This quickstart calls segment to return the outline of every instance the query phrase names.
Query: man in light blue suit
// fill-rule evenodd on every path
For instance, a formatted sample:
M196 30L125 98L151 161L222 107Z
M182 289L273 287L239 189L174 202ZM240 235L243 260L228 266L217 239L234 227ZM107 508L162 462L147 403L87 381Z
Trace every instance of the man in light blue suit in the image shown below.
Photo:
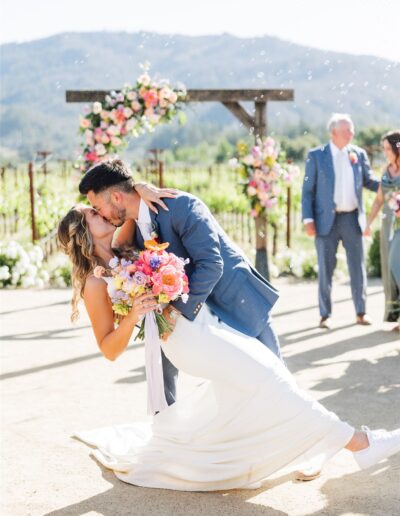
M342 241L346 254L351 283L352 296L356 313L356 323L364 325L371 324L371 320L366 313L366 274L362 234L366 224L366 220L362 197L363 187L376 192L380 183L373 175L367 155L363 149L350 144L354 134L354 126L349 114L334 114L328 124L331 140L327 145L311 150L308 155L302 192L302 217L308 236L315 236L318 264L320 327L331 329L331 314L332 310L331 295L332 279L336 263L336 255L339 241Z
M180 257L190 259L186 269L189 280L190 296L186 304L179 300L169 304L164 313L173 327L177 317L185 317L193 322L205 302L223 322L247 335L255 337L268 347L281 359L281 355L278 339L271 326L270 312L278 297L278 291L256 271L240 250L228 237L203 202L189 193L181 192L174 198L164 199L168 210L162 210L157 214L150 211L135 189L131 173L125 164L119 160L110 160L101 163L91 168L84 176L79 186L80 192L86 195L94 208L105 218L116 226L120 226L125 222L135 220L136 224L135 242L141 249L152 231L157 233L159 240L170 244L168 250ZM176 391L177 369L163 354L163 366L165 393L168 404L175 402Z

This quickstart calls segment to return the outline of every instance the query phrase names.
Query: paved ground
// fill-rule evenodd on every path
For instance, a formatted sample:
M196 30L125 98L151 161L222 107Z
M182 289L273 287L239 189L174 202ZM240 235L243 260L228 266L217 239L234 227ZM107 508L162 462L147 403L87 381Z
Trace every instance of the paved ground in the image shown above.
M292 475L278 476L269 480L258 491L236 491L212 493L185 493L146 489L125 485L91 459L87 446L69 438L73 431L145 418L144 352L142 346L133 344L114 364L107 361L98 353L85 313L75 327L69 323L69 290L47 290L43 291L1 291L2 333L1 342L2 368L1 382L2 412L2 499L4 516L37 515L175 515L374 515L400 515L400 457L392 458L368 472L358 472L347 451L336 456L319 479L307 484L295 482ZM355 425L393 428L400 425L400 341L381 321L383 301L382 288L378 282L369 287L369 311L376 323L371 327L355 326L348 285L344 283L335 287L335 328L329 332L317 329L316 287L314 283L280 283L281 299L275 312L275 322L289 367L303 387L308 389L331 410ZM198 380L182 376L180 389L190 389Z

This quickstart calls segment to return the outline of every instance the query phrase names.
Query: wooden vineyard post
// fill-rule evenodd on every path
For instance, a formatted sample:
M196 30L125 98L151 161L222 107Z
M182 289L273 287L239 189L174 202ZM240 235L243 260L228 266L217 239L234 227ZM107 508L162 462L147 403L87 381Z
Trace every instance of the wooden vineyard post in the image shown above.
M267 216L259 216L255 218L256 240L256 269L267 279L269 279L269 271L267 253L266 245L267 241Z
M160 188L164 188L164 164L162 160L161 159L158 161L159 169L159 186Z
M37 236L35 216L35 209L34 190L34 186L33 165L31 161L28 166L29 184L30 197L31 215L31 224L32 236L32 240L33 244L37 239Z
M264 215L257 216L256 221L256 270L269 281L268 251L267 248L267 234L268 220L266 212ZM266 118L266 108L267 104L266 100L261 101L257 100L255 103L255 119L254 134L256 143L259 138L261 139L265 137L267 129Z
M287 248L291 248L291 189L290 185L287 189L287 203L286 224L286 244Z

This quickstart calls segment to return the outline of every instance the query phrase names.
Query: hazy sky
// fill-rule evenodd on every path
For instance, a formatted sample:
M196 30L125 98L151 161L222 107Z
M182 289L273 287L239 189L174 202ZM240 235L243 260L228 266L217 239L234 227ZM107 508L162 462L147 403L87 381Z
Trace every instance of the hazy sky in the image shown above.
M81 31L88 32L101 30L134 32L141 30L163 33L177 33L190 35L219 34L225 32L244 37L270 35L312 47L357 54L369 54L400 61L400 0L199 0L114 0L1 0L0 23L0 42L22 42L68 31Z

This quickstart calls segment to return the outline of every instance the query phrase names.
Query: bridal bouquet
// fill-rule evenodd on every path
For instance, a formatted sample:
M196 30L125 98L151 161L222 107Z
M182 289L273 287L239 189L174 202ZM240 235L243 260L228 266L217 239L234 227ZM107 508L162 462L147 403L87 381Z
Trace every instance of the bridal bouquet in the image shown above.
M98 278L106 275L110 278L108 290L111 298L114 313L123 316L127 315L131 309L134 298L146 293L153 293L159 304L171 302L179 298L186 302L189 290L188 285L188 279L185 273L184 266L188 262L165 250L169 247L169 243L159 243L155 240L147 240L145 244L145 250L139 253L133 253L132 260L120 259L116 257L112 258L109 263L110 270L106 271L103 267L96 267L94 274ZM161 307L154 314L160 336L171 328L162 314ZM136 338L143 339L145 331L145 321L143 320L140 330Z
M394 192L389 195L388 201L388 205L394 212L397 218L400 218L400 192Z

